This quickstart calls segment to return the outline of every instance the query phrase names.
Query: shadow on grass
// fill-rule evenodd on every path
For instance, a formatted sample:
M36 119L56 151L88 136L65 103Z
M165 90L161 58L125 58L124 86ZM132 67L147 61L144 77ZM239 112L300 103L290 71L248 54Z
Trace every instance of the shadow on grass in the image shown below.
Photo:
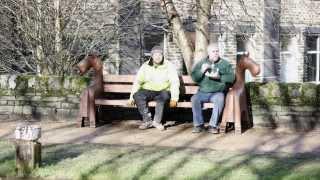
M98 128L86 136L77 137L70 140L70 143L64 144L56 144L43 146L43 157L42 166L32 175L44 178L57 176L63 178L80 179L84 180L91 179L159 179L255 179L318 179L320 176L320 160L319 155L320 145L310 150L309 153L301 153L304 147L304 141L310 135L308 132L304 133L295 134L293 138L285 143L274 145L267 151L270 153L261 153L266 145L276 141L281 138L281 134L269 132L258 135L269 137L263 139L252 148L243 152L217 151L209 147L231 136L222 136L215 138L213 142L208 143L208 148L200 149L190 147L209 134L204 133L195 135L190 133L188 138L180 147L166 147L161 145L163 141L167 141L180 135L190 131L190 128L178 128L171 134L163 134L157 141L150 145L142 145L92 144L88 143L76 144L86 138L88 142L105 132L110 127L106 128ZM0 167L7 161L14 159L13 151L0 157ZM293 148L293 154L280 153L284 148ZM9 175L4 172L0 176L4 176ZM313 163L317 165L312 167Z
M1 142L0 140L0 177L4 177L7 175L13 175L14 173L14 159L15 157L13 145L12 145L7 142Z
M59 171L66 176L64 178L73 178L85 180L90 179L100 178L99 174L106 178L119 179L172 179L176 178L184 179L184 177L188 179L294 179L316 179L320 177L320 162L319 153L296 153L292 154L278 153L281 149L297 144L302 143L307 134L302 134L293 139L285 144L278 145L269 151L272 153L261 153L261 148L266 144L279 138L277 134L262 141L249 150L244 152L227 152L217 151L210 149L204 149L190 148L191 144L201 138L205 134L190 138L182 147L167 147L156 145L165 139L174 137L176 135L167 136L149 146L133 145L116 145L94 144L57 144L42 147L44 148L43 166L36 171L45 171L47 168L58 167L64 164ZM78 160L81 156L88 161L80 161L82 169L75 170L77 175L70 177L67 173L69 172L67 168L71 169L77 166ZM0 157L0 167L6 161L14 159L13 152ZM42 175L37 173L34 175L45 178L48 176L55 176L56 171L52 171L51 174ZM104 160L95 162L99 158ZM300 149L299 144L295 148ZM5 173L0 176L7 176ZM88 163L93 163L89 167ZM320 146L315 148L319 150ZM98 155L100 153L106 156ZM128 176L122 175L128 173Z
M90 150L90 147L86 147L85 145L73 144L62 144L64 145L58 144L53 144L51 145L50 145L42 147L45 153L43 158L42 159L42 163L41 165L42 167L54 165L66 159L70 159L78 157L80 155L85 152Z
M135 153L141 150L143 149L139 147L137 148L135 148L129 151L130 152L121 153L110 159L106 160L101 163L97 164L92 168L88 171L84 173L81 174L79 179L83 180L87 180L91 178L89 177L97 173L100 167L106 165L114 163L118 160L124 157L125 156L129 156L127 155Z
M243 153L237 154L221 161L217 162L217 164L227 165L228 166L219 166L221 167L210 169L195 179L213 179L228 178L231 174L240 169L246 167L256 179L284 179L289 177L293 175L292 179L316 179L320 177L320 158L316 158L319 154L318 152L312 153L295 153L291 154L283 153L276 153L280 150L289 146L298 141L303 141L305 134L302 134L285 144L276 146L268 153L262 153L258 151L260 147L264 146L267 142L275 140L278 138L276 135L269 139L262 141L250 150ZM301 171L299 174L299 168L309 163L314 163L315 161L319 166L314 169L312 173ZM261 159L269 159L270 163L267 165L261 164L257 164L256 160ZM241 159L237 162L228 167L229 163L236 160L234 159ZM294 175L296 171L298 174ZM314 149L318 149L319 147Z
M83 180L94 178L97 174L101 174L106 169L110 172L115 172L123 166L127 166L137 159L141 160L142 165L138 167L134 167L135 172L131 174L130 179L147 179L148 175L154 179L170 179L180 173L184 173L188 177L188 169L186 169L190 164L197 163L193 158L195 156L202 156L203 161L210 159L210 152L221 154L205 166L197 167L198 169L204 168L205 172L192 175L191 179L216 179L233 177L239 171L245 171L247 177L257 177L254 179L281 179L293 176L292 178L299 177L316 178L320 177L320 166L309 172L309 170L300 170L298 169L309 163L316 163L320 165L320 158L315 158L319 153L300 153L288 154L278 153L284 148L294 146L298 153L302 147L304 140L308 133L301 134L287 143L274 146L274 148L268 151L272 153L261 154L261 148L269 142L277 140L280 135L276 134L267 139L263 140L248 151L240 153L233 153L233 155L224 157L224 152L215 151L211 149L190 149L190 146L206 134L202 134L192 137L180 147L165 147L157 145L164 140L172 138L179 134L187 130L182 129L173 134L165 136L150 146L143 146L137 145L129 151L119 153L111 158L98 163L81 173L79 178ZM62 161L66 158L74 158L84 152L92 150L92 147L87 147L84 145L67 145L56 150L55 153ZM151 173L169 158L168 166L171 166L166 171L161 170L161 175L156 176ZM131 146L103 145L95 146L96 149L101 149L108 148L112 149L117 148L128 148ZM73 147L73 151L79 153L71 154L64 150ZM259 165L259 161L263 161L263 159L267 159L267 165ZM125 172L118 172L120 174L107 174L116 178ZM69 154L65 158L62 154ZM51 165L60 161L54 161ZM169 162L172 157L172 164ZM179 158L174 158L179 154ZM314 149L320 149L320 146ZM294 172L297 172L296 176Z

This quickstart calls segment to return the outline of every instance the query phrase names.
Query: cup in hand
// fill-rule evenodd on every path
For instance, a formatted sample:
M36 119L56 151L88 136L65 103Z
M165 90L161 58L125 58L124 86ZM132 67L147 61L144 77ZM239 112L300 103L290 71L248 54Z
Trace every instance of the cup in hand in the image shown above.
M210 65L206 63L202 64L201 68L201 72L204 73L210 69Z

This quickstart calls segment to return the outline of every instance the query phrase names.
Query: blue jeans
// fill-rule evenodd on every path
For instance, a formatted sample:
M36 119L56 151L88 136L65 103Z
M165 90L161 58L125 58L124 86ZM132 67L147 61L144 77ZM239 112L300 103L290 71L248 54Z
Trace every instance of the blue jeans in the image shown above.
M213 106L211 117L209 122L209 126L213 127L217 127L218 125L218 121L221 115L222 111L224 107L224 92L207 93L199 91L194 95L193 95L191 99L192 103L193 121L194 126L199 126L204 125L204 123L202 111L202 104L208 102L212 102L214 107Z

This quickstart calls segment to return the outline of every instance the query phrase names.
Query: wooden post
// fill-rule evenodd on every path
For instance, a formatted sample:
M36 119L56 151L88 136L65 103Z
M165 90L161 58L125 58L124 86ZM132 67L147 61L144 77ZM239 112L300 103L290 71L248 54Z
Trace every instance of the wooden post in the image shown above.
M15 141L16 159L16 171L18 176L22 176L24 177L29 175L33 169L34 169L40 166L41 160L41 143L35 141L21 140L17 140Z
M25 125L18 125L16 128L15 133L16 141L15 139L16 170L17 175L21 177L25 177L29 175L33 169L34 169L40 166L41 162L41 143L37 142L41 135L41 129L39 126Z

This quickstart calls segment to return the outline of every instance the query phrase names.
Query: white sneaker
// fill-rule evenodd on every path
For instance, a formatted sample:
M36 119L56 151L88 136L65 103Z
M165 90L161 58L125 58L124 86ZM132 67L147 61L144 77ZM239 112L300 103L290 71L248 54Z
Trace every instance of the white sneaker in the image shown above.
M153 121L152 124L152 126L156 128L161 131L165 130L164 126L162 124L155 121Z

